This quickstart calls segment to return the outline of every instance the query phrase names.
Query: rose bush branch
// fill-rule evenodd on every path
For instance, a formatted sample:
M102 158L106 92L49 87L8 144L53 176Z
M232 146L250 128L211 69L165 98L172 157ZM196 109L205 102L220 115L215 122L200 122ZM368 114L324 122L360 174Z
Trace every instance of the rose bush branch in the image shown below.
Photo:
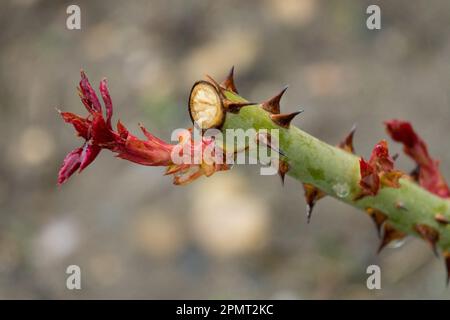
M430 156L425 143L415 132L409 122L394 120L385 122L387 131L393 140L402 143L406 154L416 162L417 168L410 175L399 170L394 165L395 159L389 155L387 142L382 140L376 144L368 161L354 154L353 141L354 130L337 146L329 145L290 124L300 112L284 114L280 110L280 100L286 89L262 103L249 102L238 94L234 81L233 68L227 78L220 84L210 77L205 81L199 81L192 88L189 100L189 113L194 124L204 130L215 128L223 131L228 129L279 130L278 145L280 152L279 172L283 179L286 174L302 182L307 206L308 220L315 202L328 195L365 211L374 221L381 239L379 250L393 241L399 240L408 235L417 236L427 241L437 256L440 252L444 256L448 274L450 274L450 191L439 169L439 163ZM230 169L228 164L214 162L214 154L209 155L210 159L203 159L198 163L175 163L171 155L175 148L183 145L183 150L205 149L214 144L214 139L204 136L197 142L188 134L181 134L177 144L169 144L151 134L141 126L146 139L142 140L132 134L118 121L116 130L111 126L112 104L105 80L100 83L100 91L106 111L103 116L102 107L86 76L83 72L79 90L81 99L88 112L88 117L81 117L71 113L60 112L65 121L72 124L84 141L83 145L67 155L60 170L58 179L59 183L64 183L74 172L82 170L91 163L102 149L108 149L121 158L143 165L166 167L166 174L173 175L175 184L186 184L202 176L211 176L214 172ZM214 152L227 152L216 148Z

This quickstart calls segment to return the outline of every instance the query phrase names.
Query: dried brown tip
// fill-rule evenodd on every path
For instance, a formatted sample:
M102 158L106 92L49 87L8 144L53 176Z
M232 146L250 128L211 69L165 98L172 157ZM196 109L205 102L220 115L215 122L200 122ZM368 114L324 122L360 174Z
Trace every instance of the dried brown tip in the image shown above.
M449 285L450 279L450 251L445 251L443 254L445 261L446 268L447 272L447 286Z
M430 245L435 255L438 256L438 254L436 244L439 240L439 233L437 230L430 226L423 224L415 224L414 229L421 237L423 239Z
M282 185L284 185L285 176L287 172L288 172L290 168L288 162L284 160L280 159L279 162L279 164L278 173L281 179Z
M223 102L225 108L227 112L236 113L238 113L242 107L253 105L256 105L256 103L252 102L233 102L227 99L224 99Z
M189 113L192 121L202 129L217 128L221 127L225 119L225 111L220 94L215 85L207 81L197 81L192 88L189 99Z
M353 153L354 153L354 148L353 141L354 135L356 131L356 125L353 125L353 126L350 132L347 136L338 146L340 148L348 152Z
M381 238L381 234L383 223L389 218L384 213L376 209L372 208L367 208L366 211L371 218L375 224L377 230L377 234L379 238Z
M238 94L238 92L234 82L234 67L233 65L229 73L226 78L220 85L225 89L233 92L237 94Z
M326 194L322 191L314 186L310 184L305 183L303 184L304 190L304 194L305 200L307 204L306 208L307 218L307 223L309 223L311 219L312 213L312 211L317 201L324 197Z
M273 122L282 127L288 129L290 126L290 124L294 117L303 112L303 110L302 110L288 114L271 114L270 117L271 118Z
M386 222L383 225L383 235L378 249L378 253L389 244L394 241L403 239L406 235L405 233L398 230L393 227L390 223Z
M448 225L450 222L450 220L442 214L439 213L434 216L434 217L437 222L443 225Z
M279 114L280 112L280 102L281 98L285 92L288 88L288 86L287 86L281 90L278 94L262 103L261 104L262 108L267 111L273 114Z

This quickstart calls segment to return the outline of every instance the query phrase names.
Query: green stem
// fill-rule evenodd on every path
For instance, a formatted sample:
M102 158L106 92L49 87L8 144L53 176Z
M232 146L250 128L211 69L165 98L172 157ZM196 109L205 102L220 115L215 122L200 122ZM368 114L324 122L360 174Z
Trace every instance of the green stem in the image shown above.
M441 214L450 220L450 201L434 195L407 178L400 178L400 188L383 187L376 196L367 196L359 200L354 200L360 191L359 183L360 179L359 162L359 157L343 150L323 142L292 125L287 129L278 126L271 119L268 112L264 110L258 104L242 108L238 114L227 113L221 130L232 129L279 129L279 146L287 158L290 168L288 175L302 182L311 184L337 199L364 210L368 208L373 208L381 211L388 217L388 221L397 229L407 234L418 236L414 226L418 224L424 224L434 228L439 231L439 240L436 245L446 252L450 252L450 225L438 223L435 218L435 214ZM240 102L245 100L232 92L226 91L226 98L231 101Z

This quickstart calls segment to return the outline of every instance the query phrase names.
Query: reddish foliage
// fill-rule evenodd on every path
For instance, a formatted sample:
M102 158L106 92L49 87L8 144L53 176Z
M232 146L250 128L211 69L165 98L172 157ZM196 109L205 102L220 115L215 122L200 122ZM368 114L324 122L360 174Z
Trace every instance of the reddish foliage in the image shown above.
M399 179L402 175L401 171L394 170L394 160L390 157L386 140L383 140L376 144L372 152L371 158L368 162L361 158L360 161L360 173L361 175L360 186L362 190L360 195L356 198L361 198L368 195L372 196L376 195L381 187L384 186L399 188Z
M426 143L418 136L409 122L396 120L385 121L387 131L393 140L402 143L404 152L416 162L418 166L418 181L420 185L429 191L441 197L446 198L450 197L450 190L446 182L439 169L439 161L435 160L429 155Z
M78 90L81 100L88 112L87 116L83 117L67 112L60 112L65 122L73 124L78 135L85 140L83 146L70 152L65 158L59 172L58 179L59 184L66 182L73 173L81 171L93 162L102 149L108 149L116 153L118 157L140 164L150 166L167 166L167 174L174 174L174 184L186 184L203 175L209 176L217 171L229 169L226 164L222 165L217 164L213 161L206 161L202 158L198 164L187 161L189 163L173 163L171 155L176 145L169 144L153 135L141 126L143 132L148 140L142 140L133 135L118 120L116 132L112 127L111 122L113 111L112 101L107 86L106 78L102 80L99 88L106 111L106 121L104 116L100 102L85 73L81 71L81 79ZM203 137L198 141L194 141L190 130L181 137L178 145L182 144L185 148L180 152L182 156L185 150L191 151L198 147L203 150L213 143L212 139Z

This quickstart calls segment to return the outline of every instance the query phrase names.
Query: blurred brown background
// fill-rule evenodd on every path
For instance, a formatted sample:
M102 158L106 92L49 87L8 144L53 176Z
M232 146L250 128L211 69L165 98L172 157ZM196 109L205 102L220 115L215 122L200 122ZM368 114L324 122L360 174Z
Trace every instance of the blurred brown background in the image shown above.
M258 166L241 166L185 187L173 187L170 178L161 176L164 169L138 166L114 158L106 151L80 176L76 175L64 186L56 187L56 175L63 156L81 142L70 127L62 122L54 108L85 114L76 92L80 68L85 69L96 88L101 77L108 77L116 115L136 134L138 121L166 140L174 128L190 126L186 103L191 85L206 73L220 79L235 64L238 89L251 100L265 100L287 83L291 86L283 101L283 109L293 112L300 105L306 112L295 121L297 126L334 145L357 123L356 150L367 157L374 143L386 135L381 121L395 117L411 120L427 141L433 155L440 159L445 176L450 177L449 127L450 113L450 2L446 0L420 1L328 1L301 0L227 1L76 1L2 0L0 15L0 122L2 155L0 161L0 298L260 298L329 299L450 298L450 290L445 288L444 262L434 258L425 242L409 238L401 249L388 249L376 255L378 240L372 223L366 215L329 197L318 203L311 224L306 225L303 191L298 182L288 179L283 189L277 176L259 176ZM65 270L70 263L82 267L82 290L67 291ZM382 291L366 289L366 267L372 263L382 266ZM367 5L380 4L382 12L382 30L370 31L365 27ZM81 6L82 30L66 30L66 7L73 3ZM399 166L408 171L414 166L405 156L399 157ZM394 153L402 148L391 143Z

